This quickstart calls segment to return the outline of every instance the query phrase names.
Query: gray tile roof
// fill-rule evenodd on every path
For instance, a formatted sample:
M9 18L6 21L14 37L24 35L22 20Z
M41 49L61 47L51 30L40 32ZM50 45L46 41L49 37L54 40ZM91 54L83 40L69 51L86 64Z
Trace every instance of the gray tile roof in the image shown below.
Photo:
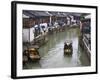
M49 14L44 11L36 11L27 10L23 11L23 13L24 14L31 17L44 17L51 16Z
M64 17L66 16L62 13L64 12L48 12L53 15L51 16L63 17Z
M23 10L23 14L27 16L31 17L33 17L31 18L36 17L28 11L24 10L26 11Z
M82 15L87 15L89 13L79 13L65 12L61 12L47 11L39 11L27 10L23 10L23 14L27 15L25 16L34 17L46 17L51 16L62 17L66 17L71 15L72 16L80 17Z

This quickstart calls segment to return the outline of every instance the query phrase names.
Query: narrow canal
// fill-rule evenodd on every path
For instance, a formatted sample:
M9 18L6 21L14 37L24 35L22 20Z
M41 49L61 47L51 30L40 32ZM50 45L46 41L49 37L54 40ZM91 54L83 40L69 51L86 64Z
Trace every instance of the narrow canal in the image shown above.
M48 38L48 42L39 48L39 52L41 56L41 60L40 58L39 62L28 62L28 63L24 65L24 69L33 69L48 68L55 68L70 67L75 67L86 66L90 66L90 62L86 54L79 45L79 35L80 33L78 28L70 28L72 29L67 29L63 32L55 33L53 35L49 35ZM64 50L63 52L64 44L65 41L72 41L73 51L73 52L72 56L64 56Z

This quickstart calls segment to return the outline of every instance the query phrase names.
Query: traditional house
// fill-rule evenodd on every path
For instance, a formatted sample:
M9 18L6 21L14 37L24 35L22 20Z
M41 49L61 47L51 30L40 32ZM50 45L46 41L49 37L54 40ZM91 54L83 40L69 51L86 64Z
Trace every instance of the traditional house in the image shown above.
M39 37L44 31L45 29L47 32L48 21L49 23L49 17L50 15L43 11L35 11L27 10L23 10L23 42L32 42L34 39Z
M91 58L90 59L91 53L91 15L87 13L87 14L84 15L84 18L81 19L81 32L82 34L80 38L80 44L83 48L87 54L90 60Z

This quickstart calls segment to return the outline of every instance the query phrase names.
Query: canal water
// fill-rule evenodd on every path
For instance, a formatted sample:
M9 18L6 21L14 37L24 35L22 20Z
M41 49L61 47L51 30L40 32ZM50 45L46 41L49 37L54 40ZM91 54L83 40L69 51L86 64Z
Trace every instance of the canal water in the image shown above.
M53 33L55 34L49 35L48 36L48 42L39 48L39 50L38 50L40 54L41 58L38 62L29 62L24 65L24 69L34 69L49 68L55 68L70 67L77 67L86 66L90 66L90 62L86 54L79 45L79 37L80 33L78 28L71 28L69 29L69 28L67 29L63 32ZM73 52L72 56L68 56L66 55L65 57L63 49L64 47L64 42L66 42L67 41L71 41L72 43L73 48Z

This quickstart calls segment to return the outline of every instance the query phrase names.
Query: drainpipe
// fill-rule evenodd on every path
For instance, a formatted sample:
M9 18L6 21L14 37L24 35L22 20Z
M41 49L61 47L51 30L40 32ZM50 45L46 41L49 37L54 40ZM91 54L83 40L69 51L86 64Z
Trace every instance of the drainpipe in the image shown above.
M30 42L30 27L29 29L29 44Z
M50 26L51 24L51 15L50 17Z

